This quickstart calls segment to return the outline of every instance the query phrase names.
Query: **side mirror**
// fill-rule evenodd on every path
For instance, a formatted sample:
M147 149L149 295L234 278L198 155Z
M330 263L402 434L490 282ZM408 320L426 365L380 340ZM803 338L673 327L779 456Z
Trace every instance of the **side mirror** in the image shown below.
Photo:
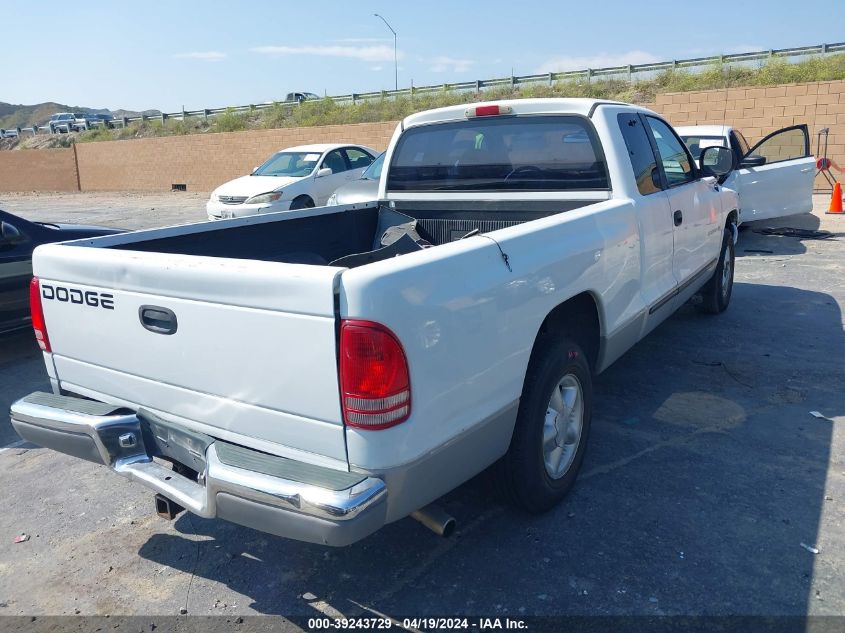
M654 167L651 172L651 180L654 187L656 191L663 189L658 168Z
M721 180L733 170L734 166L734 155L732 151L726 147L716 146L710 146L701 151L699 158L700 170L703 176L713 176Z
M315 177L318 178L327 176L332 175L333 172L331 168L323 167L318 170Z
M757 155L747 155L741 160L740 166L745 168L758 167L765 165L767 161L766 157Z
M24 241L23 235L21 233L14 225L6 222L0 222L0 245L13 245L18 243Z

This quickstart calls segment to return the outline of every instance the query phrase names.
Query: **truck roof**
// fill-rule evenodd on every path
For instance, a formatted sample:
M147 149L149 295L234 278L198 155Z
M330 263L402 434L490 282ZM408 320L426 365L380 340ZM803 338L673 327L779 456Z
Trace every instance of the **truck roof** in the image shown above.
M675 129L679 135L690 135L719 136L725 136L731 131L731 126L725 125L695 125L691 126L676 126Z
M597 104L609 104L628 107L636 111L652 112L648 109L622 102L588 98L534 98L532 99L523 99L501 100L464 104L440 108L410 115L403 120L403 127L409 127L429 123L464 119L466 110L471 107L493 105L510 106L515 114L574 114L588 117Z

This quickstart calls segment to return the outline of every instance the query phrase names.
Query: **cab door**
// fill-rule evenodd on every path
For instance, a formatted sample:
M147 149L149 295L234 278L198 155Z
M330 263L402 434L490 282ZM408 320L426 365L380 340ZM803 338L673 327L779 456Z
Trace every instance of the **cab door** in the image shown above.
M313 187L314 198L316 206L324 206L331 194L338 188L347 182L349 167L345 154L341 149L335 149L326 154L319 168L328 168L332 169L332 173L326 176L315 177Z
M649 308L645 330L650 330L672 313L672 302L678 286L673 270L673 225L670 203L658 170L658 161L651 141L648 125L638 113L624 110L617 112L617 121L625 143L637 191L632 197L641 228L641 255L642 259L640 289L645 305Z
M344 148L344 151L350 168L346 176L347 181L359 179L368 166L373 162L374 157L361 149L352 147Z
M675 306L687 300L712 272L719 254L723 235L720 186L714 177L701 177L687 148L668 123L654 116L645 116L659 160L659 169L666 188L674 230L673 271L678 284Z
M738 168L728 182L735 182L740 198L742 222L768 219L812 211L812 194L815 175L815 159L810 152L809 132L806 125L795 125L775 131L762 139L743 156Z

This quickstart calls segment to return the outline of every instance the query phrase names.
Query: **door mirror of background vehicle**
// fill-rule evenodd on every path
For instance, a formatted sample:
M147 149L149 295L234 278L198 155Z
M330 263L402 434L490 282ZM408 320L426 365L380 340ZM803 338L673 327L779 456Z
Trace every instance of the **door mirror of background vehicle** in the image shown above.
M327 176L332 175L333 172L331 168L330 168L325 167L318 170L316 176L318 178Z
M714 176L718 178L722 178L731 172L734 167L734 155L732 151L726 147L716 146L706 147L700 154L699 159L702 175L707 176Z
M23 241L23 237L20 231L16 227L9 223L5 222L0 222L0 245L12 245Z
M748 168L751 167L757 167L765 165L767 161L766 157L757 155L747 155L741 160L740 166Z

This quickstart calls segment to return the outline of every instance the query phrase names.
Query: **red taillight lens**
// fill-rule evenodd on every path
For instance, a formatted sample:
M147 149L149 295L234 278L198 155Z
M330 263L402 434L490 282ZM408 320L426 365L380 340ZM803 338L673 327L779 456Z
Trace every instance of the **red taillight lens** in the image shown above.
M33 277L30 283L30 305L32 324L36 339L41 349L46 352L51 352L51 349L46 327L42 305L40 290L40 284L37 277Z
M507 115L512 114L513 110L511 106L494 104L495 105L483 105L470 107L465 110L465 116L468 118L490 116Z
M344 320L341 325L340 342L340 381L344 418L347 425L363 429L375 430L388 428L403 422L409 417L411 404L409 375L406 357L401 345L392 332L380 324L368 321Z
M500 114L500 110L498 105L490 105L486 106L479 106L475 108L475 116L479 117L482 116L495 116Z

